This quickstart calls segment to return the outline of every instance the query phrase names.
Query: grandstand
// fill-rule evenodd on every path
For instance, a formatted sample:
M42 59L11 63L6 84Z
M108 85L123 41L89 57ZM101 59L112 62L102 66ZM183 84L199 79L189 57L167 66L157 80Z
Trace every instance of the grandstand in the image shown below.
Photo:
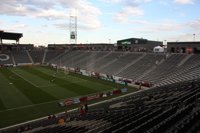
M139 41L132 41L124 46L123 40L119 40L119 46L104 46L107 44L81 45L69 45L65 44L59 45L51 45L47 48L37 48L30 45L2 45L0 55L0 67L17 66L31 66L38 65L52 66L58 69L63 69L71 72L99 78L104 75L104 79L112 81L125 83L132 87L139 83L138 89L142 85L149 88L144 89L121 96L116 97L110 100L106 100L99 103L89 104L89 111L80 117L80 110L75 109L68 112L67 117L65 113L61 113L49 119L43 118L7 128L0 129L1 133L24 132L43 133L54 132L62 133L71 132L86 132L90 133L103 132L132 132L136 133L144 132L148 133L167 132L174 132L178 133L189 132L197 132L200 128L200 107L200 89L200 57L197 46L200 42L196 42L193 48L189 42L188 48L184 41L184 48L182 52L178 50L159 53L154 53L152 49L154 45L152 40L148 45L148 40L144 39L140 41L136 38L131 38ZM55 70L50 70L42 68L45 72L39 70L39 68L33 68L35 73L42 76L37 81L33 82L32 86L39 87L44 85L40 81L56 86L62 82L66 82L65 79L53 82L52 78L57 78L55 74ZM12 70L14 72L18 72L18 76L29 75L34 74L31 70L23 68ZM90 86L94 94L94 86L87 85L81 82L86 88ZM42 93L43 96L48 93L44 86ZM173 50L175 44L171 43L169 50ZM85 96L88 93L76 91ZM48 99L55 100L55 97L48 96ZM57 95L56 91L52 89L51 93ZM78 82L68 77L73 83ZM45 97L39 97L46 102ZM138 46L141 42L142 50ZM72 91L71 96L76 96ZM54 75L48 75L51 71ZM65 94L59 94L64 98ZM161 43L155 41L156 45ZM118 90L112 93L119 93ZM84 77L81 81L86 80ZM191 46L194 51L191 51ZM33 79L37 76L32 76ZM36 100L35 103L40 102ZM46 81L47 78L51 79Z

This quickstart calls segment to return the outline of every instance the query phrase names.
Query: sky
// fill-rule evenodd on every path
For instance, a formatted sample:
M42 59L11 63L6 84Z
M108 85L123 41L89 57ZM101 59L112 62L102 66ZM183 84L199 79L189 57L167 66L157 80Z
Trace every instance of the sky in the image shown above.
M23 37L21 38L20 43L27 44L34 44L37 46L42 45L47 46L47 44L63 44L70 43L70 39L69 24L71 15L77 15L77 43L115 43L119 40L129 38L143 38L151 40L167 42L172 41L200 41L200 0L0 0L0 30L7 32L12 32L23 33ZM6 43L11 41L3 41Z

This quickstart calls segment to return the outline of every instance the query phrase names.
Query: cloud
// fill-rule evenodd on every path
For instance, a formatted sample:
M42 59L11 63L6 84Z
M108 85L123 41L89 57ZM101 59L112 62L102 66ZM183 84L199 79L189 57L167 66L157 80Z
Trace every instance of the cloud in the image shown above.
M9 31L16 32L17 31L21 31L21 29L26 29L28 26L26 24L18 23L13 24L7 23L2 23L1 26L3 27L0 27L0 30Z
M168 31L168 32L181 30L182 27L183 29L183 25L182 24L174 23L162 23L158 25L157 24L155 30L160 31Z
M118 4L121 3L119 4L130 5L128 6L132 5L136 6L137 5L145 3L152 1L153 0L100 0L103 2L111 3L116 4Z
M62 11L60 11L52 9L47 9L49 10L43 10L40 12L34 15L36 16L33 17L38 17L45 18L49 20L58 19L64 19L68 17L68 15Z
M124 1L125 5L130 6L139 6L139 5L147 3L153 1L151 0L126 0Z
M138 30L137 31L137 32L148 33L153 33L168 32L172 33L170 32L176 32L182 30L185 26L184 24L180 24L175 22L162 22L152 23L144 21L145 22L141 21L141 23L139 24L141 24L143 28L141 28Z
M200 19L195 19L197 20L193 20L188 23L188 24L190 27L191 28L195 30L195 31L199 31L200 29Z
M99 28L101 25L99 18L100 14L101 16L101 11L90 2L87 0L75 0L71 1L67 0L56 0L52 1L46 0L1 0L0 9L0 13L1 15L14 16L23 16L37 18L43 18L48 20L55 21L60 20L65 22L69 20L70 13L73 8L77 11L76 14L78 18L79 23L84 23L82 24L87 25L88 28Z
M85 0L75 0L73 1L59 0L63 7L69 9L68 12L68 13L70 16L71 12L75 12L71 14L76 14L78 21L78 28L81 29L99 29L97 28L101 27L101 23L99 19L99 16L102 14L100 10L94 6L89 1Z
M179 34L184 34L184 36L188 36L186 38L182 38L182 40L187 40L191 39L191 35L194 34L199 35L200 33L200 19L195 19L187 22L184 22L180 23L168 20L169 21L163 21L154 23L147 21L141 20L137 20L131 21L131 24L137 25L138 29L135 28L134 30L138 33L151 34L166 34L165 37L167 34L171 34L179 36L174 38L179 38L178 41L182 35ZM173 37L169 37L172 39L173 39Z
M57 1L56 0L52 1L48 0L23 0L19 1L26 5L31 7L32 6L35 8L49 9L54 8L54 7L57 3Z
M152 38L156 38L156 37L162 40L173 41L178 41L176 40L183 41L191 41L192 36L190 36L194 33L195 33L199 34L196 32L191 32L191 25L188 25L192 23L190 22L184 22L180 23L172 20L171 21L169 20L165 21L153 22L141 20L135 20L130 24L135 25L134 30L137 34L138 35L144 36L146 35L147 37L151 36Z
M151 24L147 21L143 20L132 20L131 19L130 24L137 24L142 25L146 25Z
M120 12L116 13L114 18L116 18L114 19L120 22L126 22L128 19L128 17L133 16L140 16L144 15L144 14L143 10L140 9L136 7L124 7Z
M1 25L5 23L5 21L1 20L0 19L0 23Z
M113 3L114 4L122 2L122 0L100 0L98 1L109 3Z
M193 34L186 33L184 34L185 33L181 34L170 36L167 37L167 41L178 41L176 42L185 41L183 42L188 41L194 41L194 37ZM196 37L196 40L199 40L200 38L198 37Z
M101 26L101 24L97 21L95 22L94 20L93 22L87 23L79 23L78 26L78 31L79 29L86 30L88 31L89 30L95 30ZM67 23L57 23L53 25L62 30L66 30L64 31L69 30L69 24Z
M175 3L182 4L194 4L194 0L174 0Z
M119 22L126 22L128 21L130 17L141 16L145 15L144 14L144 10L139 7L139 6L148 2L150 2L153 0L115 0L113 1L119 4L123 6L122 7L116 14L115 12L114 19L115 20Z
M14 5L10 4L2 3L4 4L0 4L0 9L1 7L0 14L15 16L26 16L27 12L29 12L27 7L26 7L22 5L17 5L15 8Z

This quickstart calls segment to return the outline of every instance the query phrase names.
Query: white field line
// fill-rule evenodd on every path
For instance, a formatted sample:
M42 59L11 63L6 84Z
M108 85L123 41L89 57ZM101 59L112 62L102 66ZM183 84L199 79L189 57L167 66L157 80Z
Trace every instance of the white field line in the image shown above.
M36 87L38 88L40 87L29 80L25 78L21 75L16 72L12 71L12 72L27 82Z
M124 95L109 99L105 100L92 104L88 105L89 107L94 106L99 104L104 103L117 99L127 96L138 93L146 90L140 90L135 92L129 93ZM25 124L27 124L31 122L35 122L40 120L47 119L47 116L43 117L36 119L25 122L18 124L3 128L0 129L0 131L8 129L14 127L19 126ZM65 114L65 112L61 112L55 115L60 115ZM72 112L78 109L76 108L71 110L70 110L67 112ZM40 104L45 104L43 103L42 103ZM34 105L39 105L37 104L36 104ZM151 89L150 87L149 89Z

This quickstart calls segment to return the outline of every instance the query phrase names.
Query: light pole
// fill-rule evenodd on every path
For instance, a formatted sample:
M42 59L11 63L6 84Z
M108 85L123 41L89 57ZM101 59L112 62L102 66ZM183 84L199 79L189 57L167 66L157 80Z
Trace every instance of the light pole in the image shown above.
M195 34L193 34L193 41L195 41Z

